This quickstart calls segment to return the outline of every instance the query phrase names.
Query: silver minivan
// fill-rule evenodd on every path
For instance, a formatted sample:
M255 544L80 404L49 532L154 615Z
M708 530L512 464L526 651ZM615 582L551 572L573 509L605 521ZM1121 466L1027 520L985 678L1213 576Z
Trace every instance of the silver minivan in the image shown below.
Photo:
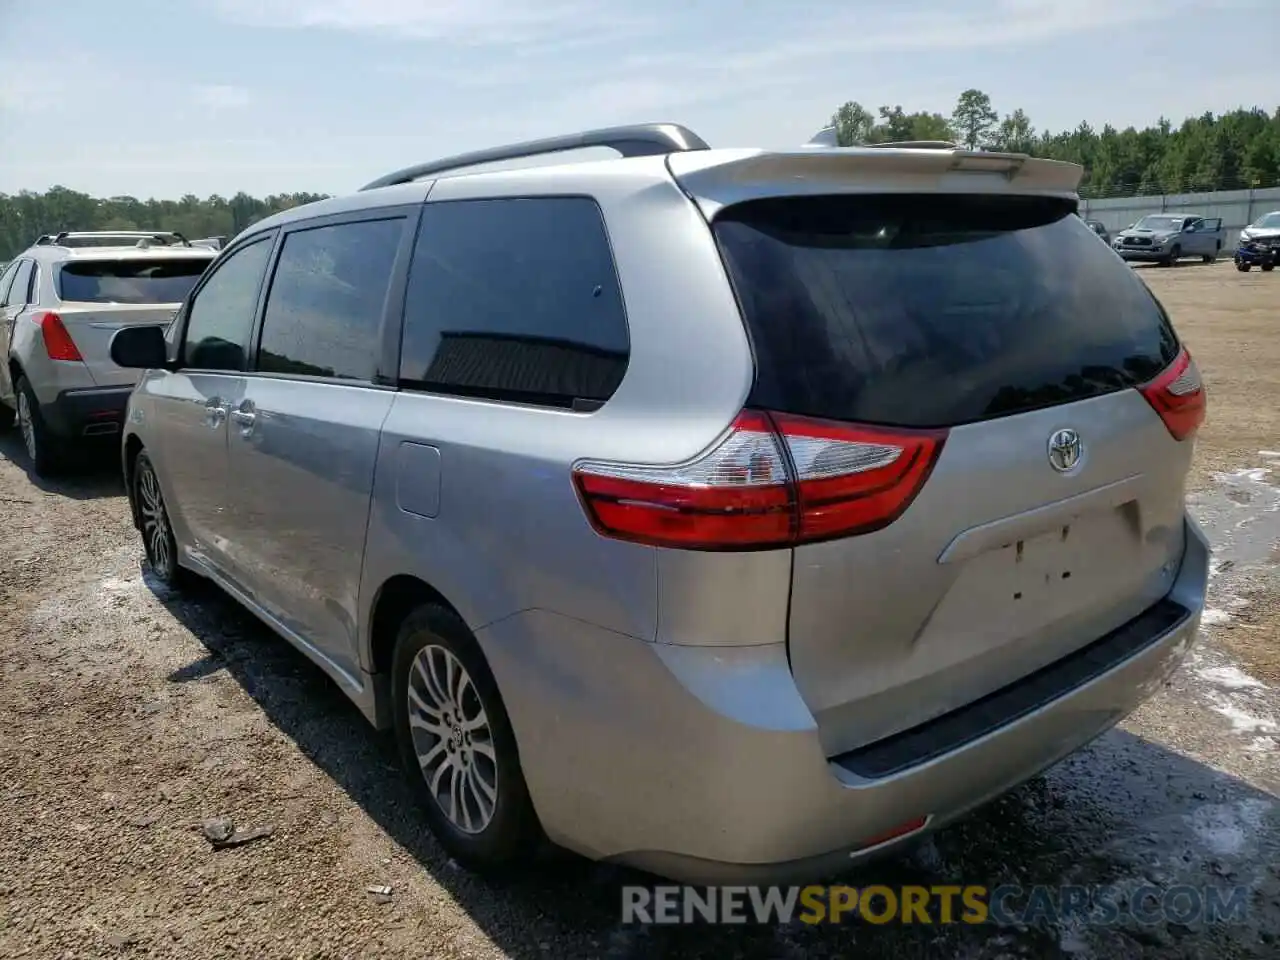
M354 195L294 209L253 225L219 254L170 327L122 330L111 345L116 363L145 370L129 404L123 451L128 490L151 570L166 584L197 574L214 581L322 667L377 727L393 729L431 827L454 858L479 869L521 861L542 841L697 883L817 877L934 829L1035 774L1105 731L1160 687L1194 640L1204 602L1209 549L1184 504L1184 484L1206 398L1196 367L1152 294L1076 215L1078 166L944 146L714 150L682 126L652 125L597 131L466 155L393 173ZM476 163L610 145L620 159L474 172Z

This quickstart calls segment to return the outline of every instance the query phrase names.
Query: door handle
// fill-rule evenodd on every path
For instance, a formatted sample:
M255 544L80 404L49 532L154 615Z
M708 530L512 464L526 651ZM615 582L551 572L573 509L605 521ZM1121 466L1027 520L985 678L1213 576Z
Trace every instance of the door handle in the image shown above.
M212 398L205 404L206 416L206 424L212 428L219 427L226 418L229 409L217 398Z
M253 403L246 399L236 408L230 411L230 417L239 427L242 438L250 438L257 416Z

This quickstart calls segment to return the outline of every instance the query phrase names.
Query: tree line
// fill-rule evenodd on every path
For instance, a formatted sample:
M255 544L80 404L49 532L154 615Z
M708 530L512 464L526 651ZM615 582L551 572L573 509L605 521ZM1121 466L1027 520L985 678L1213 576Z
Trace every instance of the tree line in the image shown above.
M1280 108L1271 113L1260 107L1189 118L1176 128L1165 118L1141 131L1131 126L1121 131L1108 124L1099 131L1086 122L1067 132L1037 131L1026 112L1020 108L1001 116L986 93L972 88L961 93L950 115L927 111L908 113L900 106L881 106L875 114L856 101L847 102L836 110L830 122L836 129L839 144L846 146L907 140L948 140L972 149L1001 150L1078 163L1086 169L1079 190L1085 197L1124 196L1280 186Z
M230 238L257 221L280 211L324 198L324 194L302 193L278 194L259 199L242 192L228 199L217 195L204 199L189 194L178 200L139 199L127 196L100 199L60 186L41 193L24 191L13 195L0 194L0 261L8 260L35 241L39 235L63 231L108 230L160 230L177 231L192 240L218 236Z
M842 146L906 140L948 140L973 149L1006 150L1081 164L1086 170L1079 190L1084 197L1124 196L1280 186L1280 108L1271 113L1259 107L1186 119L1177 129L1167 118L1146 129L1103 127L1099 132L1086 122L1067 132L1038 131L1022 108L1001 116L986 93L972 88L962 93L950 114L905 111L902 106L881 106L876 113L850 100L836 110L831 120ZM0 194L0 261L8 260L42 234L68 230L174 229L191 239L235 235L254 222L285 209L324 198L323 194L301 193L279 194L260 199L241 192L230 198L185 196L178 200L142 200L127 196L99 199L58 185L43 193Z

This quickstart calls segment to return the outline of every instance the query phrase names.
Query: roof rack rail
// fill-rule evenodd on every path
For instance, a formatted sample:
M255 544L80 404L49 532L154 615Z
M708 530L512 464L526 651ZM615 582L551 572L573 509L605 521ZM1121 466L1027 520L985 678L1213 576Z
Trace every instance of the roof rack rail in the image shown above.
M361 191L408 183L424 177L477 165L594 147L609 147L625 157L647 156L709 149L709 145L688 128L674 123L650 123L606 128L483 149L412 166L383 176L364 186Z
M45 234L37 239L36 245L50 245L72 247L93 245L93 241L107 241L112 240L137 242L143 240L188 246L192 245L182 234L175 231L62 231L56 234Z

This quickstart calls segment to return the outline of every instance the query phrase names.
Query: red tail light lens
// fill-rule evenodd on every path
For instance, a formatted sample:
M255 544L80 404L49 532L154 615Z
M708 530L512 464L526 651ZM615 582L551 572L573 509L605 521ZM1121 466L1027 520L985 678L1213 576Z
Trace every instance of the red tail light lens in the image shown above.
M745 410L718 443L694 460L667 468L599 462L579 462L573 476L591 523L602 535L654 545L706 550L727 550L775 547L869 532L889 525L904 512L925 482L945 441L946 431L896 431Z
M38 320L47 353L51 360L72 361L82 361L83 358L58 314L50 312L42 315Z
M1140 388L1141 392L1162 419L1170 433L1175 439L1181 441L1193 435L1201 425L1206 415L1206 395L1198 368L1188 351L1184 348L1173 362L1159 375Z
M946 436L946 431L890 430L774 414L774 420L786 444L797 481L799 508L798 540L805 541L870 532L885 527L902 515L920 490L933 467Z

